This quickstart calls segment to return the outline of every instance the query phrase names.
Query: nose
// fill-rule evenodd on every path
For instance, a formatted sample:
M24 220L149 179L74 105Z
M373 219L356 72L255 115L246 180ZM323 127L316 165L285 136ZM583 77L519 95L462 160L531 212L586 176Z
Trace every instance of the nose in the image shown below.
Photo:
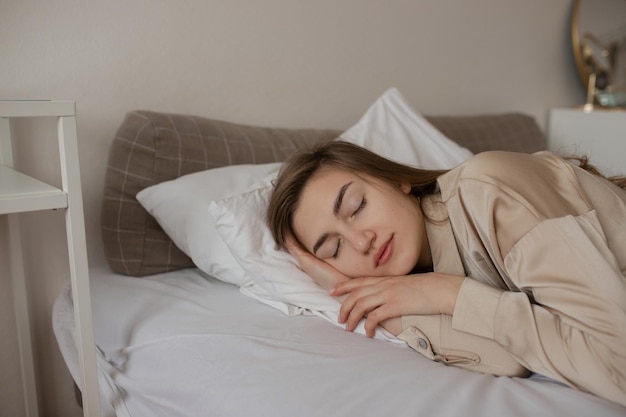
M368 254L372 247L375 237L375 233L370 230L362 230L358 231L353 231L346 237L351 246L359 253Z

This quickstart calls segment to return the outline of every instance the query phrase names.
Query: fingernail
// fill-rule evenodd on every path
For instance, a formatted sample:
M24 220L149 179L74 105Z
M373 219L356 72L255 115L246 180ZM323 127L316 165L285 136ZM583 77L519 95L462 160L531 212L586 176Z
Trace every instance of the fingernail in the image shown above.
M328 294L330 295L334 295L335 289L336 288L330 288L332 289L328 290Z

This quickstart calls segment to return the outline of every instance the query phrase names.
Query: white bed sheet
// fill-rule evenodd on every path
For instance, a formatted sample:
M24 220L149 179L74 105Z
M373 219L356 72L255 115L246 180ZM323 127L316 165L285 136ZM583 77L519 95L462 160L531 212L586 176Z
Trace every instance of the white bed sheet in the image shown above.
M625 416L624 407L539 377L524 379L484 375L435 363L400 345L347 332L321 318L302 316L289 317L270 307L241 294L237 287L211 278L194 268L139 279L119 275L104 268L90 271L96 341L100 351L99 366L104 415L124 417L189 416L303 416L511 416ZM76 352L73 343L73 312L67 287L55 301L53 319L55 334L69 369L77 380Z

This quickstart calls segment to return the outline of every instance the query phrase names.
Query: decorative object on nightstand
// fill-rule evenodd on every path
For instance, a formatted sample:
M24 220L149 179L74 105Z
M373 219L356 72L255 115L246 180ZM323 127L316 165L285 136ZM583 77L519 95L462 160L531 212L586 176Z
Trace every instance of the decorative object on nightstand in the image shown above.
M593 110L594 106L607 107L626 107L626 0L576 0L573 8L571 24L572 41L574 56L581 81L587 90L587 100L583 110L588 112Z
M89 278L77 143L75 103L71 101L0 101L0 214L8 217L8 231L12 282L24 389L26 417L34 417L39 414L34 365L26 281L21 245L20 230L18 220L19 213L54 209L65 209L65 216L70 276L77 327L77 347L81 367L80 371L84 416L99 417L100 413L97 366L92 317ZM58 138L62 183L62 188L56 188L13 169L13 145L10 122L10 118L32 118L37 117L55 117L58 121Z

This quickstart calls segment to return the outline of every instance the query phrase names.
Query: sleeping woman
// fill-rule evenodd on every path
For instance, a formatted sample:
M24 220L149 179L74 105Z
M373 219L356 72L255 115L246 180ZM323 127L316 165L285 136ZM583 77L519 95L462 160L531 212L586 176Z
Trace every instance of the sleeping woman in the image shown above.
M268 210L268 223L278 246L288 250L308 275L342 302L338 320L352 332L363 317L368 336L380 325L431 359L491 374L523 376L532 371L626 406L626 190L626 177L604 178L582 159L575 163L548 152L525 154L495 151L478 154L450 171L421 170L390 161L357 146L336 140L294 155L283 167L275 183Z

